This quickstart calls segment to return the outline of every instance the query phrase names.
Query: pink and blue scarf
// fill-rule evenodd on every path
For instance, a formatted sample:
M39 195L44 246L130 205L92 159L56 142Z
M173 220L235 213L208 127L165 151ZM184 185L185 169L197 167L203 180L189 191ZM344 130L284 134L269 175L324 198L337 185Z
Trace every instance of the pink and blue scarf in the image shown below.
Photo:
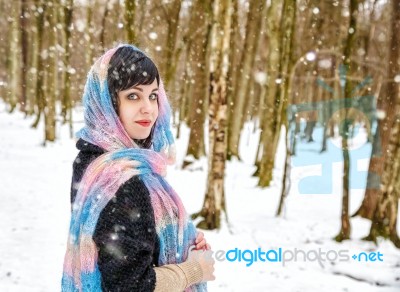
M128 45L121 45L108 51L98 59L89 72L83 95L85 126L77 133L77 137L103 148L106 152L93 161L87 168L77 191L77 195L73 205L62 280L62 291L101 291L101 276L97 263L97 249L92 238L101 211L114 196L121 185L135 175L139 175L149 191L154 213L156 230L160 243L159 266L183 262L187 259L189 246L194 244L196 236L196 229L189 218L179 197L165 179L167 165L175 162L174 140L170 126L171 110L161 80L159 86L159 116L154 126L153 143L153 149L142 149L128 136L113 107L107 84L108 63L117 49L122 46L129 46L139 51L136 47ZM206 283L201 283L190 287L185 291L207 291Z

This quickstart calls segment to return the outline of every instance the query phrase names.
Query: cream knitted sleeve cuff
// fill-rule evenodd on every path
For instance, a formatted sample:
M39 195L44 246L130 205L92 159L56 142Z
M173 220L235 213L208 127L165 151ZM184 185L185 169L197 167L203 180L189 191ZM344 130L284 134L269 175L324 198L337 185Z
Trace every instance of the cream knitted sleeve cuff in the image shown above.
M175 292L180 292L192 285L201 281L203 276L200 264L196 261L187 261L180 264L172 264L154 268L156 275L156 281L155 292L162 292L166 291Z

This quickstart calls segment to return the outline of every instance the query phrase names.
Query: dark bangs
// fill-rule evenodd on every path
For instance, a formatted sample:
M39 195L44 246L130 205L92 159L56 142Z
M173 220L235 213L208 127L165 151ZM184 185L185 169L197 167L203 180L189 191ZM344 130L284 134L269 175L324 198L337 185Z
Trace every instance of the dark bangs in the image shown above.
M118 49L111 58L109 64L107 78L107 80L109 91L115 111L118 113L118 92L124 90L128 89L136 85L149 85L156 79L158 84L160 83L158 70L152 60L142 53L128 46L126 46Z

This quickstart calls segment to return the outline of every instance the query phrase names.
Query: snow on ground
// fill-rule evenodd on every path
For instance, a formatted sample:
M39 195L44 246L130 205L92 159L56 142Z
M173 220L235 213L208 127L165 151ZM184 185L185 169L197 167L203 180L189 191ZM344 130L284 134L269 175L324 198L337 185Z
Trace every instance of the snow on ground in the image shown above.
M332 164L332 191L328 194L305 194L299 183L301 178L311 173L318 174L321 168L301 165L292 170L292 186L282 217L274 217L279 200L283 165L284 145L281 140L272 185L266 189L256 188L257 180L250 175L254 172L253 157L257 143L257 135L252 130L252 125L247 123L240 147L243 161L228 161L226 179L226 202L228 210L229 225L224 221L221 231L205 231L206 237L221 260L216 261L216 281L208 283L211 291L400 291L400 251L387 241L381 241L378 246L361 240L369 231L369 221L359 218L352 218L352 240L339 244L332 240L340 228L341 196L341 161ZM69 192L73 158L77 153L74 140L69 138L67 126L61 128L58 133L60 139L43 147L43 131L30 129L31 119L25 119L21 113L7 114L4 105L0 103L0 170L1 180L0 229L2 233L0 244L0 291L59 291L69 220ZM202 205L205 189L207 160L202 159L183 171L179 167L186 149L188 129L183 127L177 144L178 158L177 165L169 169L168 180L181 196L189 213L197 212ZM287 258L297 252L297 261L285 262L257 261L248 266L251 252L259 248L265 252L271 250L269 259L280 249ZM383 261L355 261L350 257L361 252L381 252ZM299 149L308 155L309 162L318 161L317 151L319 143L300 144ZM242 251L249 250L243 256L247 261L229 261L220 254L236 249ZM361 189L352 189L350 208L353 213L362 201L363 193ZM319 262L315 261L317 252L332 259ZM333 155L334 147L330 145L328 156ZM366 163L362 160L358 168L365 168ZM316 185L326 181L317 179ZM231 251L229 258L235 256ZM76 124L76 131L81 124Z

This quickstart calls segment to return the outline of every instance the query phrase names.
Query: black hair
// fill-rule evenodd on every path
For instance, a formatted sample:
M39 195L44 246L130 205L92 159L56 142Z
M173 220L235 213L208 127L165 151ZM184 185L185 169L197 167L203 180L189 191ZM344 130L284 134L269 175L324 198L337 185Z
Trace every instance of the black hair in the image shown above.
M119 116L118 104L119 106L118 94L120 91L128 89L136 85L148 85L153 83L156 78L157 84L160 85L160 79L158 69L151 59L141 52L129 46L124 46L119 48L118 48L111 58L109 64L107 78L108 87L112 102L115 111ZM140 140L134 139L135 142L140 146L144 148L150 148L152 143L152 138L154 130L154 125L148 138Z

